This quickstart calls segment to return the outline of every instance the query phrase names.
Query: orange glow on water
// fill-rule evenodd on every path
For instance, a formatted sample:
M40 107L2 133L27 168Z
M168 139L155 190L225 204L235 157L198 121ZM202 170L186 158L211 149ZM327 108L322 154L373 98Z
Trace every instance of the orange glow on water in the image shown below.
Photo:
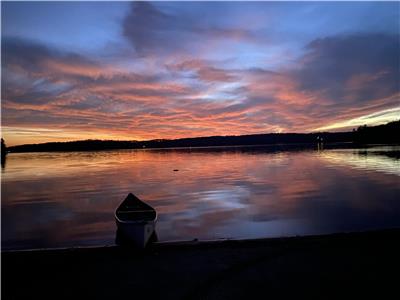
M335 150L292 152L271 152L262 148L233 148L185 150L132 150L62 153L13 153L8 156L2 176L2 209L3 217L9 230L2 240L12 243L11 233L16 232L51 245L80 244L113 243L115 233L114 210L127 193L132 192L156 208L160 215L158 233L161 240L191 239L196 238L258 237L316 233L353 229L353 219L357 218L363 226L381 226L381 218L376 221L377 215L387 216L391 220L391 214L399 211L397 197L399 175L394 159L385 155L398 148L369 149L367 155L349 150ZM336 217L339 212L344 213L344 219ZM36 222L40 218L40 224Z

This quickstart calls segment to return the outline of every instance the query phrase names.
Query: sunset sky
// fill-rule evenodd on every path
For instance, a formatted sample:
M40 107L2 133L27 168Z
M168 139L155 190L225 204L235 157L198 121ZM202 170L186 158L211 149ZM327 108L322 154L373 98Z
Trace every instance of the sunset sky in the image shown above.
M134 2L2 2L2 90L2 133L7 145L85 139L137 140L278 132L299 132L348 130L363 124L373 125L400 119L400 2L377 3L373 2L289 2L285 3L269 2Z

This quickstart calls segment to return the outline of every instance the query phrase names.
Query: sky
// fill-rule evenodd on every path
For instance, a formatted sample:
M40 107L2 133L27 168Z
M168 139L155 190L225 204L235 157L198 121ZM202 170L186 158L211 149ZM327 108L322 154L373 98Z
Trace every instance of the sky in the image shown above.
M141 140L222 135L235 135L276 132L302 132L350 130L364 124L375 125L400 119L400 2L163 2L1 2L1 113L2 133L7 145L87 139Z

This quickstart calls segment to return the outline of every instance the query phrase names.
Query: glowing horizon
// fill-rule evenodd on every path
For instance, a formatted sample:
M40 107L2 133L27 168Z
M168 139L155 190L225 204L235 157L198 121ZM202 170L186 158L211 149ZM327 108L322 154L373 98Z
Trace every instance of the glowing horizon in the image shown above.
M348 130L365 124L371 126L400 119L400 37L399 32L400 2L383 3L367 2L362 3L230 2L116 2L3 2L2 8L2 135L7 145L88 139L134 140L169 139L218 135L237 135L279 132L303 132Z

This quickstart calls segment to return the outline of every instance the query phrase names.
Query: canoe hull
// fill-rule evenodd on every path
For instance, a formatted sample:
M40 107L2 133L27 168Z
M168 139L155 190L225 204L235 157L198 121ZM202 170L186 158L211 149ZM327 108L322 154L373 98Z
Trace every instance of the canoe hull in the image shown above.
M130 193L115 211L115 218L118 231L125 241L140 248L145 248L150 239L155 231L155 229L157 218L157 213L154 208L142 201L134 195Z
M139 223L120 222L116 219L116 224L118 229L125 239L127 239L138 248L145 248L147 244L154 232L156 223L155 221L150 221L144 222L139 224Z

